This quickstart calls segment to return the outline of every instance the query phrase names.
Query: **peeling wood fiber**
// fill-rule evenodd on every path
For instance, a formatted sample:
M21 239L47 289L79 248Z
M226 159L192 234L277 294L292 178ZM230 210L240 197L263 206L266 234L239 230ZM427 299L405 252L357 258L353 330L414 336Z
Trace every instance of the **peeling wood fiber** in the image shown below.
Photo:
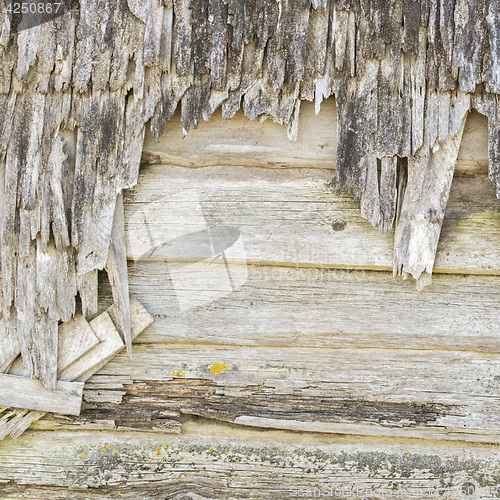
M432 210L425 210L427 201L414 192L427 183L432 154L460 132L463 119L472 106L488 117L490 133L490 176L500 197L500 6L496 0L433 2L409 0L294 1L255 0L169 1L81 0L79 7L50 22L19 33L12 29L7 13L1 10L0 49L0 232L3 320L7 338L17 337L31 374L49 388L56 387L57 322L70 320L76 313L75 298L79 293L84 313L95 312L97 301L97 270L107 266L113 274L127 337L126 280L112 260L123 254L111 233L122 234L120 227L112 231L118 193L136 184L146 123L157 140L180 103L184 133L222 106L223 119L230 119L241 106L249 119L269 117L287 127L290 139L296 136L301 99L315 99L319 108L322 99L335 94L338 108L337 188L363 198L363 214L383 230L391 229L397 217L397 199L405 193L399 157L417 158L408 162L409 176L412 210L423 215L423 233L431 250L436 247L450 183L441 181L432 200ZM396 241L397 271L421 278L420 270L432 270L434 254L414 265L416 240L409 233ZM444 170L453 172L453 160ZM111 239L115 244L108 260Z

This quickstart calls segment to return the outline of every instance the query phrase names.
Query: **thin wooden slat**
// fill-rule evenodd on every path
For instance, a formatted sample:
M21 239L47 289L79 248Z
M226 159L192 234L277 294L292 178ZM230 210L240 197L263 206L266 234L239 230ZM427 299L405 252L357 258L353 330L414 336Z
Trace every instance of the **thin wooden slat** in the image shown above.
M497 446L465 445L457 443L363 439L322 434L251 430L200 421L187 424L183 435L165 437L157 434L122 432L78 432L58 431L29 433L17 440L4 443L0 450L0 482L3 496L9 499L33 498L52 500L65 500L69 497L96 500L116 499L118 490L125 491L125 498L161 498L201 500L218 498L230 500L239 500L243 498L285 500L292 498L348 498L354 500L382 498L393 500L405 498L424 498L429 500L477 498L488 499L497 497L498 480L496 472L500 466L500 451ZM110 473L114 481L110 485Z
M125 238L123 197L120 193L117 198L115 212L111 234L111 238L106 268L109 280L111 284L116 314L116 324L123 337L129 355L132 355L132 344L130 320L130 306L127 271L127 261L125 247Z
M83 396L83 383L58 381L55 390L48 390L37 380L28 378L4 374L0 374L0 405L22 409L27 408L37 411L50 412L69 415L79 415Z
M230 226L241 232L247 261L263 264L392 270L393 262L394 232L382 233L374 229L360 214L359 203L346 196L335 196L332 184L334 172L315 169L290 169L286 171L243 167L214 167L199 169L158 165L144 168L137 186L126 194L125 205L127 240L127 254L129 259L149 258L152 250L183 235L201 230L198 212L203 214L205 226ZM500 201L496 197L493 183L485 176L454 177L446 211L433 273L473 273L500 274Z
M7 329L2 313L0 311L0 372L4 372L8 369L20 352L19 340L12 329ZM1 286L1 279L0 284Z
M320 112L316 117L314 103L302 101L300 111L298 138L296 142L290 142L285 128L268 120L261 124L256 120L251 121L239 110L231 120L222 120L221 111L216 111L208 122L201 122L197 129L191 130L184 138L182 132L180 110L175 113L160 141L156 143L151 132L147 131L144 145L142 161L146 163L156 163L173 164L188 167L231 165L273 168L335 168L337 119L335 102L332 97L322 103ZM467 122L457 164L457 170L461 175L486 174L488 170L488 141L487 118L476 112L472 112Z

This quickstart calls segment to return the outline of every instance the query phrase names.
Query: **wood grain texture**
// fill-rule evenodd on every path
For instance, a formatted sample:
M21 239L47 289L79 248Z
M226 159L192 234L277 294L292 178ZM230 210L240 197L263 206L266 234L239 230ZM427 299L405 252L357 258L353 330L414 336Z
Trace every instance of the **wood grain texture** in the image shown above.
M17 376L4 374L0 374L0 405L4 406L38 411L49 412L72 415L79 415L82 402L83 383L58 381L55 390L48 390L37 380L32 379L22 376Z
M107 264L117 194L136 184L146 125L149 121L153 137L158 141L178 105L183 135L222 106L222 117L231 119L240 107L249 119L271 120L286 127L287 138L298 138L301 99L323 100L335 94L339 127L336 164L337 192L346 191L358 197L369 190L372 207L382 207L377 219L375 209L365 211L372 223L386 230L391 226L394 203L394 168L384 168L379 191L373 165L384 158L385 167L413 154L425 158L456 133L456 114L474 107L489 117L489 173L500 194L498 142L498 9L492 0L451 1L433 5L426 1L418 8L405 2L286 1L275 3L216 0L198 5L185 0L171 2L100 0L83 3L52 22L19 32L3 11L0 60L0 112L5 119L0 127L1 224L0 228L4 317L10 332L16 332L30 373L49 387L55 386L57 361L57 323L69 321L76 311L75 297L80 293L85 312L96 313L95 272ZM277 159L288 146L272 146L271 153ZM473 50L468 42L472 35L478 50ZM419 167L424 175L428 166L424 161ZM237 155L245 154L239 143ZM246 149L255 152L255 143Z
M304 169L271 170L260 168L236 167L214 167L199 169L190 169L165 165L153 165L142 168L139 184L125 194L125 216L128 259L151 258L149 254L156 246L165 244L181 236L204 229L203 225L233 227L240 232L248 262L264 264L322 267L393 270L393 233L375 232L359 213L359 203L347 196L335 196L332 184L333 172L328 170ZM498 223L500 201L496 198L494 186L486 176L454 177L446 210L433 272L498 274L500 270L500 227Z
M445 275L435 277L435 286L421 294L407 281L395 282L391 273L284 267L249 266L247 282L234 293L229 287L224 297L213 293L224 285L225 266L218 264L218 271L207 265L207 275L202 268L185 268L182 288L173 287L166 265L152 262L129 270L130 288L156 320L138 341L143 342L159 342L272 346L347 348L385 347L390 348L464 350L500 352L500 332L497 321L499 296L498 277L468 277ZM181 311L176 298L179 293L190 299L192 308ZM103 299L111 293L103 287Z
M390 499L422 497L437 500L446 496L453 498L467 498L463 491L474 493L469 498L495 498L498 482L495 472L499 462L498 446L462 445L433 441L429 445L409 440L391 441L276 431L261 432L200 422L186 425L186 435L168 437L143 433L69 432L30 432L16 441L5 442L0 451L0 483L5 500L28 498L64 500L70 497L76 500L100 500L116 498L118 489L123 499L149 498L153 499L198 500L221 498L232 500L243 498L262 499L316 498L321 494L325 496L343 496L357 500L382 497Z
M61 380L73 381L77 378L79 382L83 382L106 364L113 355L123 348L124 344L116 328L116 318L115 305L100 315L91 322L92 334L98 338L100 342L90 350L77 357L73 356L67 359L69 365L58 367L59 376ZM20 410L6 407L0 407L0 442L7 437L17 438L35 422L45 416L45 411L30 411L24 408ZM152 318L135 298L131 297L130 301L131 307L131 331L133 339L137 336L152 323ZM19 358L17 365L13 367L17 373L26 375L26 370ZM76 333L74 329L64 329L63 336L72 336ZM86 324L83 328L87 331L90 327Z
M201 416L242 425L324 433L411 438L454 440L491 443L499 443L500 414L498 354L469 352L396 349L343 349L291 347L212 346L162 344L149 345L143 344L135 347L135 355L132 361L123 354L119 355L87 382L81 419L105 428L110 418L118 426L153 429L162 418L175 419L175 413ZM135 422L130 416L136 411Z

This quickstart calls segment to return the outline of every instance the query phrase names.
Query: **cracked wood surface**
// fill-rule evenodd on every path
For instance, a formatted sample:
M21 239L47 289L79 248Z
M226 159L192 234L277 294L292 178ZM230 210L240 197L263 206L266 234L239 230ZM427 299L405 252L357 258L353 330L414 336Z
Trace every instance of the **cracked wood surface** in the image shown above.
M4 9L1 13L0 58L0 112L5 118L0 125L1 226L0 230L4 327L16 334L31 374L50 388L56 384L57 323L69 321L75 314L75 297L79 292L86 313L96 312L96 270L104 268L108 257L117 195L137 181L146 123L150 121L152 135L158 140L179 104L181 108L180 124L184 133L221 107L223 119L232 118L240 107L248 118L269 118L286 127L289 138L297 138L301 100L315 100L318 108L323 99L335 94L337 104L338 134L336 169L337 187L358 196L371 192L365 213L373 224L388 230L394 216L394 157L425 156L456 134L456 115L475 107L489 118L489 174L500 196L498 95L500 91L498 39L500 12L497 0L452 1L439 3L398 0L279 2L215 1L206 5L184 0L169 2L121 0L86 2L49 23L17 33ZM374 165L384 158L385 167L378 192ZM429 225L421 238L438 238ZM121 322L127 331L126 307ZM399 248L401 256L409 249Z
M248 426L325 433L499 443L500 415L498 353L395 349L363 349L295 347L264 347L216 345L141 344L136 346L132 361L122 353L86 382L81 416L74 419L54 419L44 424L50 428L80 425L82 429L105 429L112 425L125 430L130 428L172 432L179 432L182 416L191 415Z
M493 446L451 444L433 440L430 446L414 440L386 440L279 431L261 431L221 425L201 420L187 424L184 436L124 432L118 433L85 431L78 433L65 431L29 432L15 441L6 442L0 450L0 491L6 500L34 497L39 499L64 500L70 497L76 500L104 500L116 498L118 489L122 498L133 500L140 498L186 500L261 498L285 499L294 498L317 498L323 491L323 496L343 496L357 500L381 497L391 499L421 497L437 500L447 496L453 498L496 498L498 485L499 450ZM465 497L464 491L473 494Z

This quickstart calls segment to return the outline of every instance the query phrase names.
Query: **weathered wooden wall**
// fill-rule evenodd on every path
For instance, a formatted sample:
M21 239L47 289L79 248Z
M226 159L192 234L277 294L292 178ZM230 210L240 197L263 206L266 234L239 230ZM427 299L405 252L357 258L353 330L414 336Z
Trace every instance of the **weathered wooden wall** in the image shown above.
M124 195L130 289L156 320L136 341L131 360L123 352L86 383L81 417L45 417L19 439L0 442L0 489L2 498L101 499L114 497L155 499L312 498L319 496L354 498L496 498L499 492L500 440L500 204L488 175L486 119L478 114L468 116L438 251L433 286L418 293L412 283L392 278L393 234L375 231L360 214L358 201L334 194L333 140L322 135L325 123L335 123L335 105L328 99L315 121L312 104L302 106L303 119L297 143L288 144L285 130L271 123L258 124L241 117L222 123L213 118L183 139L175 121L157 146L147 138L139 185ZM242 287L208 303L224 286L226 267L219 259L195 262L198 247L183 247L194 251L174 268L166 265L160 252L149 251L206 225L238 228L245 251L228 260L232 274L249 273ZM103 273L100 291L101 310L113 301ZM187 295L190 308L181 309L180 295Z

